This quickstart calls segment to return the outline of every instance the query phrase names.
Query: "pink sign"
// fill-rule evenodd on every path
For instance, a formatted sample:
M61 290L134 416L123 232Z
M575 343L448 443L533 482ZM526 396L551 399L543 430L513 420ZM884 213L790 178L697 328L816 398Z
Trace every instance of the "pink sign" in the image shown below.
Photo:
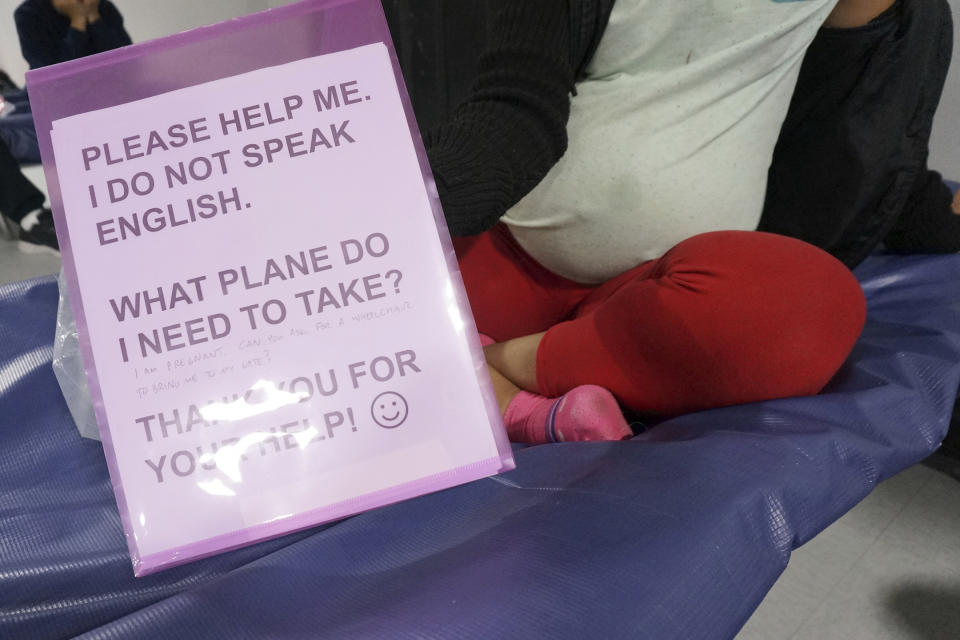
M439 206L376 0L311 2L174 38L159 48L151 43L30 77L65 266L104 446L137 575L514 468ZM303 23L289 18L308 12L333 25L347 5L379 18L365 44L158 91L91 110L45 104L44 97L134 62L145 84L164 85L153 76L178 72L163 55L199 43L230 56L230 38L248 28L259 39L304 38Z

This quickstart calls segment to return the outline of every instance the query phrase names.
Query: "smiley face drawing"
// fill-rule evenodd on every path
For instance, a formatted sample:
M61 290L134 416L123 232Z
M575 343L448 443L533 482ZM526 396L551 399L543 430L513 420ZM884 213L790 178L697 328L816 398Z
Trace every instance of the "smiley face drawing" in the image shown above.
M374 421L380 426L387 429L393 429L403 424L407 418L408 414L408 407L407 402L403 396L394 392L386 392L377 396L374 400L371 406L371 414Z

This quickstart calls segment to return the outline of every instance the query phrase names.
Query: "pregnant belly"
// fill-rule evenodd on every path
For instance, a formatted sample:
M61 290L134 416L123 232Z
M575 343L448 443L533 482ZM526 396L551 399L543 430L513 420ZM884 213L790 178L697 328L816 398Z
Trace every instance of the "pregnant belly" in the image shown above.
M533 258L555 273L581 283L601 283L648 260L658 258L676 244L697 234L719 230L756 230L762 211L770 153L767 149L753 157L739 145L716 144L684 160L665 167L633 166L628 169L603 161L593 163L588 172L569 166L556 175L552 174L503 218L518 242Z

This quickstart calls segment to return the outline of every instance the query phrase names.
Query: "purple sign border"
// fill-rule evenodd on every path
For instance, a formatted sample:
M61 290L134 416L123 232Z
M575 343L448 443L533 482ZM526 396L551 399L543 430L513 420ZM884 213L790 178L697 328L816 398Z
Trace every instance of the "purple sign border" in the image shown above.
M138 578L190 562L337 520L365 511L385 506L428 493L485 478L506 470L504 461L500 456L437 474L299 514L287 519L256 525L180 547L171 551L140 557L135 561L135 573Z
M135 574L139 576L350 515L515 468L511 448L501 423L499 410L430 167L408 95L380 0L308 0L163 38L28 72L27 81L42 159L63 258L64 273L79 333L81 349L95 412ZM110 435L95 360L87 335L86 317L74 265L52 145L52 123L57 120L260 69L380 42L387 46L443 250L461 312L474 365L494 435L499 457L312 511L281 522L258 525L161 553L141 558L133 538L129 512ZM296 34L313 33L308 39L285 37L295 30Z

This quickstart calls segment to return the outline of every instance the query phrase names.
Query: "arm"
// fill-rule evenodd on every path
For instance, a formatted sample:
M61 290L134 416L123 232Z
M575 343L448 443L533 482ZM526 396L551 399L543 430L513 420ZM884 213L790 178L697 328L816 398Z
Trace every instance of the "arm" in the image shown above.
M896 0L840 0L825 22L825 26L832 28L853 28L865 25L874 19L892 6Z
M122 15L112 3L105 0L101 0L98 4L97 0L87 0L87 4L92 6L88 18L88 25L87 29L95 52L102 52L133 44L124 27Z
M50 12L46 15L31 3L24 3L15 12L14 17L22 52L31 69L47 66L87 55L88 39L86 32L86 18L81 16L75 17L67 16L71 23L71 27L64 38L55 37L55 32L48 23L51 17L56 18L56 13ZM73 0L70 11L81 4Z
M39 9L31 3L22 4L15 12L15 21L23 54L32 69L76 59L129 44L130 39L123 27L122 17L111 2L94 0L52 0L51 9ZM70 25L63 37L58 36L59 29L50 23L64 18L68 19Z
M570 97L576 77L602 34L613 0L496 0L497 14L491 30L492 39L480 61L478 77L470 97L456 109L450 121L426 133L425 142L452 235L476 235L494 226L506 211L537 185L567 149L566 124L569 116Z

